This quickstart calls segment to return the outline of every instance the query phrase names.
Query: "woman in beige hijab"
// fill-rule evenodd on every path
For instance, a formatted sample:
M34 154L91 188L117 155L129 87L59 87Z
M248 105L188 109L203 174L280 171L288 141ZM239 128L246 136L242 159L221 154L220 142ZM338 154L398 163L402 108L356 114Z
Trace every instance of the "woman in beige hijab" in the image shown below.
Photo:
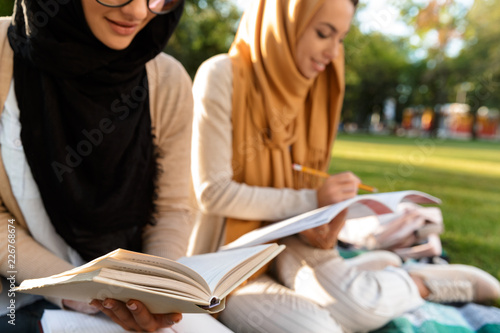
M344 58L342 42L348 31L358 0L256 0L248 5L229 53L211 58L201 66L195 78L193 90L195 105L192 164L194 190L202 216L194 252L215 251L219 245L229 242L267 222L283 219L356 196L360 179L350 172L333 175L324 182L291 170L294 163L326 171L330 160L330 154L338 126L344 92ZM377 272L373 269L400 264L399 258L391 253L377 253L353 260L343 260L335 249L338 233L343 226L344 216L340 216L328 224L284 240L287 248L277 261L275 275L261 273L231 295L219 319L236 332L325 332L364 331L376 329L404 312L423 304L423 297L430 292L423 283L425 272L412 277L404 269L392 267ZM484 272L466 272L469 279L491 278ZM493 285L499 290L498 282L494 280ZM475 300L480 297L475 289Z

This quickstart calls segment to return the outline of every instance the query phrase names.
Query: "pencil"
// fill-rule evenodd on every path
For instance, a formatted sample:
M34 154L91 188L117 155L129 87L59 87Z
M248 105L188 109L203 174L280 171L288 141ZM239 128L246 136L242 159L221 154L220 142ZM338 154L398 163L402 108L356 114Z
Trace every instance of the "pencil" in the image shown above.
M292 167L293 167L294 170L302 172L313 175L319 176L325 178L331 177L329 176L331 175L327 173L322 171L307 167L297 164L294 163ZM376 193L379 190L376 188L368 185L362 184L358 184L358 188L363 190Z

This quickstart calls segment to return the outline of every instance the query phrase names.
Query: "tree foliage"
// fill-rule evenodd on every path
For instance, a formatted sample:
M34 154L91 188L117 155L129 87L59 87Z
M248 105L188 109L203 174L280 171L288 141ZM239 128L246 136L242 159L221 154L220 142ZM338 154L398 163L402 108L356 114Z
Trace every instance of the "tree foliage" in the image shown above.
M427 48L431 49L434 57L445 52L450 43L454 40L462 38L464 25L466 24L465 17L468 9L460 2L455 0L435 0L421 1L407 0L396 2L401 9L402 16L407 23L414 28L415 35L419 37L421 42L420 47L427 43Z
M343 114L344 121L354 121L361 125L366 124L369 116L374 112L381 113L387 98L399 98L398 85L405 81L404 73L408 70L408 53L404 51L407 47L403 40L392 40L378 33L367 35L361 33L355 24L345 41L346 63L346 95Z
M3 16L9 16L12 14L13 10L14 2L16 0L1 0L0 3L0 17Z
M475 110L484 105L499 108L500 101L500 44L496 41L500 40L500 6L495 6L497 0L476 0L470 9L457 0L393 0L393 4L400 9L403 19L413 31L413 35L406 38L383 35L377 32L363 33L359 30L360 22L355 21L345 42L346 62L346 93L343 115L344 121L355 121L361 126L366 126L372 113L382 113L385 101L390 97L397 102L397 120L401 118L402 110L406 107L419 105L432 108L440 104L455 102L460 91L466 90L467 103ZM165 51L179 60L193 78L200 64L211 56L228 51L234 37L242 12L233 0L186 0L184 14ZM0 15L11 15L14 0L0 0ZM450 55L450 47L458 43L463 46L459 55Z
M483 106L500 108L500 45L498 42L500 39L500 28L497 23L500 19L500 8L495 1L489 0L476 0L467 17L468 24L464 34L465 42L465 46L461 53L453 62L458 84L466 82L468 87L467 96L467 103L471 106L473 110Z
M236 32L237 26L241 13L239 9L233 2L225 0L187 0L185 6L185 11L177 29L165 51L178 59L184 66L192 78L200 64L205 60L214 55L227 52L230 46Z

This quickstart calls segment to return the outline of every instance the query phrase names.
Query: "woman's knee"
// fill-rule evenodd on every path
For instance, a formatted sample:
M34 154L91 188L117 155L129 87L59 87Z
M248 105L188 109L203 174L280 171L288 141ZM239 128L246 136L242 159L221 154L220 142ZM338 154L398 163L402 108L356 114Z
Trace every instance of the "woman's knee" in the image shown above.
M220 320L235 332L250 333L258 332L283 333L289 332L300 333L342 332L341 326L332 318L327 310L320 307L312 301L298 295L291 290L277 283L268 277L264 277L238 290L228 299L226 308L220 316Z

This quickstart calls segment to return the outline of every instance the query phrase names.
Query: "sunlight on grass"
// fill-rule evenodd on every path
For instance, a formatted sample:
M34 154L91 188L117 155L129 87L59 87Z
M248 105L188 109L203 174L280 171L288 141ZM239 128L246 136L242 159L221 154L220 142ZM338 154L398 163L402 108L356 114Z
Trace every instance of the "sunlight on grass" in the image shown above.
M383 192L413 189L423 191L440 198L443 202L440 207L443 213L446 231L441 236L445 250L450 256L452 262L475 265L500 278L500 264L497 259L500 249L500 143L431 140L344 134L339 136L334 147L330 172L333 173L350 170L360 177L364 183L377 187Z
M401 168L408 167L428 167L445 171L459 171L463 173L472 174L480 173L486 175L500 177L500 150L497 151L497 157L490 149L478 149L474 151L460 149L453 147L442 147L435 143L429 140L424 145L424 141L416 142L410 144L394 146L385 144L378 144L366 143L360 148L360 142L339 141L334 150L335 156L362 161L381 161L393 163L401 166Z

